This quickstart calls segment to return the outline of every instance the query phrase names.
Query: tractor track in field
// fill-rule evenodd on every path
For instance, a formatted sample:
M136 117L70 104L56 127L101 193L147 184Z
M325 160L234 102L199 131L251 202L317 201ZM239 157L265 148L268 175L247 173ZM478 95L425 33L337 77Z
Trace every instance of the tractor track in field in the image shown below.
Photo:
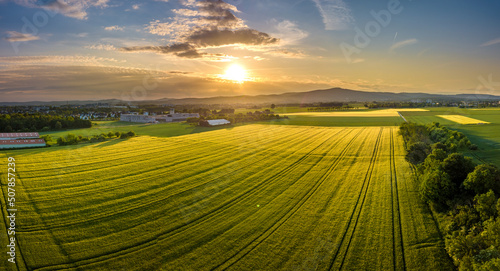
M334 134L299 159L270 177L265 181L258 184L241 194L233 197L211 212L202 215L185 224L180 225L163 232L158 233L144 241L130 246L109 252L105 255L100 255L96 257L91 257L68 263L64 263L42 266L37 269L42 269L58 267L69 265L74 266L83 266L107 260L114 257L126 255L156 244L158 240L181 233L187 229L189 225L206 221L247 198L273 182L275 179L285 175L290 171L296 168L317 149L328 141L336 136L345 130L339 130Z
M1 196L4 201L0 201L0 207L2 210L0 212L2 216L2 220L4 225L5 225L5 230L7 243L11 243L9 241L8 228L9 230L9 223L6 218L7 217L6 213L4 216L3 210L6 210L8 207L3 202L7 203L7 198L4 192L4 189L6 189L7 185L0 184L0 190ZM15 264L17 268L17 270L27 270L27 265L25 259L22 255L21 247L20 247L19 243L19 239L16 235L15 238L15 245L16 251ZM21 262L20 264L18 259L22 259L22 265ZM2 261L7 262L6 258ZM17 228L16 227L16 232L18 232ZM17 191L16 189L16 195L17 193L18 189Z
M367 172L363 181L363 184L352 212L343 235L338 246L338 248L330 262L328 270L332 270L334 264L338 257L343 245L346 238L347 233L348 233L357 209L359 209L356 217L354 223L344 255L342 258L341 264L339 270L342 269L352 241L358 222L365 201L369 186L372 173L375 166L375 162L380 148L380 143L383 131L384 128L380 128L380 131L377 137L373 152L370 161Z
M406 264L404 246L403 233L401 221L400 204L399 198L398 183L396 168L395 157L395 150L394 133L391 127L390 134L390 150L391 184L391 195L392 215L392 219L393 225L392 229L393 239L393 258L394 270L406 270ZM396 243L397 243L396 239L395 228L398 228L401 250L402 269L399 269L397 263ZM395 213L397 213L397 226L395 219Z
M50 224L50 229L63 228L63 227L79 225L80 224L85 224L89 222L101 220L104 218L111 218L133 210L142 209L151 206L159 204L163 202L168 201L169 198L179 194L185 193L189 191L194 190L206 185L211 182L231 174L233 173L232 171L225 174L216 177L193 187L186 189L175 194L169 195L168 197L164 198L154 201L150 201L145 204L140 205L136 205L131 208L121 208L119 212L109 213L99 213L102 215L91 217L92 218L87 217L83 220L73 220L68 223ZM21 230L17 230L20 232L27 232L25 233L47 230L43 228L25 227ZM257 160L244 166L253 165L268 158L267 156L263 156ZM156 189L165 186L165 182L163 184L151 187L149 187L144 191L148 191L152 189ZM184 179L195 176L206 171L196 172L186 177L181 178ZM240 162L236 158L231 164ZM209 170L217 169L219 167L213 167ZM165 191L163 190L157 192L160 193ZM259 156L257 153L253 156ZM115 187L109 190L117 189ZM88 194L88 191L85 191L85 194ZM128 183L125 185L129 185L132 183ZM209 160L212 158L206 158ZM223 165L228 165L226 164L220 164ZM179 180L175 180L174 182ZM122 185L118 186L121 187ZM74 195L70 196L73 197Z
M360 129L360 131L348 142L344 148L340 153L335 161L333 161L331 165L326 172L304 195L301 199L278 219L278 223L273 225L258 236L241 249L228 259L216 266L210 269L215 270L220 268L234 258L243 251L249 247L254 244L251 248L241 255L235 260L221 270L226 270L238 262L251 252L267 239L291 218L311 197L325 181L331 174L346 154L349 148L352 144L362 133L364 129ZM302 178L310 169L301 176L298 179Z

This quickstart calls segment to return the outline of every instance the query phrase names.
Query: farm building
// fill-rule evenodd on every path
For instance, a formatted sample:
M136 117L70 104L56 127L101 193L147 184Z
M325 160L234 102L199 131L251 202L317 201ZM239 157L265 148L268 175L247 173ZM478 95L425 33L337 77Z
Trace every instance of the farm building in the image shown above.
M18 139L14 140L0 140L0 149L8 149L19 148L38 147L45 147L46 145L45 140L43 139Z
M45 139L39 139L39 135L36 131L31 133L0 133L0 149L24 148L29 147L46 147Z
M231 122L225 119L218 119L214 120L207 120L209 126L216 126L227 125L231 123Z
M37 132L33 132L31 133L0 133L0 140L6 140L25 139L37 139L39 138L39 134Z
M143 115L127 114L122 114L120 118L120 121L130 122L147 123L154 123L156 122L155 117L147 115Z
M121 121L132 122L148 123L167 122L178 122L185 121L189 118L198 118L200 117L198 113L177 113L172 109L170 112L170 114L162 115L149 116L149 114L142 115L126 114L122 114L120 119Z

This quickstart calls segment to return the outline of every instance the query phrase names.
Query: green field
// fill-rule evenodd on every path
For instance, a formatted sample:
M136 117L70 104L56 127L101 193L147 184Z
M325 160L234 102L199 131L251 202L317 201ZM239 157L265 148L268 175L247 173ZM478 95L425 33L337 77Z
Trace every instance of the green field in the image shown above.
M452 270L453 266L445 251L441 235L427 206L420 199L411 166L405 161L402 139L397 134L397 127L324 127L255 124L171 137L140 136L126 140L115 140L94 144L1 152L1 162L6 166L9 155L16 158L16 201L18 212L17 229L19 270L324 270ZM2 188L6 183L6 175L2 174ZM2 206L6 203L4 194L1 198ZM0 227L2 236L6 235L4 227Z
M443 125L451 129L459 131L468 136L473 143L479 145L479 151L469 152L468 155L471 155L484 162L489 162L500 166L500 109L470 109L448 108L428 108L430 112L401 112L407 120L421 124L425 124L434 122L438 122ZM460 124L437 116L440 115L460 115L490 123L481 125L473 124Z

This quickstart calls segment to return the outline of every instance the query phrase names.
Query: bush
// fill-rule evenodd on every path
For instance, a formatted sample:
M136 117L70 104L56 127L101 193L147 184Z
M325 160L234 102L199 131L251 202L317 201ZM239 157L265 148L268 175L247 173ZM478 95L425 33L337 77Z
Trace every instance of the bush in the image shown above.
M52 139L51 135L44 135L40 137L45 140L46 144L47 143L52 141Z
M78 137L77 139L76 135L70 133L66 136L66 140L68 145L76 145L78 142Z
M470 150L478 150L478 146L475 144L471 144L469 147Z
M67 142L65 138L63 137L59 137L57 140L57 144L60 146L64 146L67 145Z

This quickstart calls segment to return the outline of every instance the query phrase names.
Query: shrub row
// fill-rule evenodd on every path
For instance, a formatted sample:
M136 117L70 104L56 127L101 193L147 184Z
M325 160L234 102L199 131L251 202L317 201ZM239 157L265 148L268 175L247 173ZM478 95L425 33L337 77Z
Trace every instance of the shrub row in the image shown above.
M126 133L122 132L113 132L111 131L107 133L102 133L99 135L85 136L79 135L77 136L71 133L64 137L59 137L57 140L57 144L60 146L71 145L75 145L81 142L89 142L93 143L97 142L101 142L111 138L116 138L125 139L129 137L133 137L137 135L132 130ZM48 136L43 136L46 142L50 142L52 139Z
M406 159L417 166L417 176L420 181L420 194L423 199L428 202L434 211L445 213L449 223L446 227L445 248L459 270L500 270L500 171L496 166L489 164L476 165L471 158L467 157L460 153L455 153L459 149L477 149L466 136L461 133L447 129L436 123L426 126L409 123L403 123L400 128L400 134L405 138L407 153Z

